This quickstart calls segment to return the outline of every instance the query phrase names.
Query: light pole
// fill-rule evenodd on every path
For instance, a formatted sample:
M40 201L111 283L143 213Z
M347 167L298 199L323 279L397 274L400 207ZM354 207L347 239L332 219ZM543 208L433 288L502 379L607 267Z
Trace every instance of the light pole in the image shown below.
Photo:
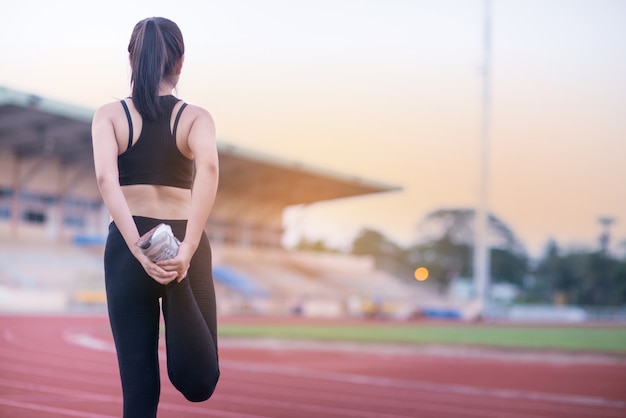
M489 185L490 126L491 90L490 82L491 70L490 66L491 40L491 0L485 0L484 7L484 47L482 106L480 176L480 190L479 199L475 216L475 223L473 265L473 272L478 308L478 314L482 316L484 311L490 274L490 257L488 245Z
M600 237L600 250L602 254L607 254L609 248L610 240L610 228L615 221L615 219L611 217L601 217L597 220L603 227L603 231Z

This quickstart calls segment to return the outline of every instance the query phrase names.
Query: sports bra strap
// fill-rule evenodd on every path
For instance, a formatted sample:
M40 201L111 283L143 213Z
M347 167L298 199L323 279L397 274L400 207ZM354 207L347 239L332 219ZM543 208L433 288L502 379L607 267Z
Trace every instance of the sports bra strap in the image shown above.
M174 137L176 136L177 128L182 112L187 105L187 103L183 103L180 108L175 119L172 135L173 133Z
M123 100L120 101L123 107L128 121L129 127L129 133L128 148L126 149L130 149L132 147L133 133L133 127L131 118L129 110L127 105L125 101Z

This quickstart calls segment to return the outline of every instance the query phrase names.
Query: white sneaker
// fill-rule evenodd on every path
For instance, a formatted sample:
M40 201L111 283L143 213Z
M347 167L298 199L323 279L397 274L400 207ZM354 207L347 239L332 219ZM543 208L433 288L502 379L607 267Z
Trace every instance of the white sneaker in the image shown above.
M146 233L138 240L136 244L146 256L147 256L154 262L170 259L176 256L180 242L173 234L171 227L172 226L162 223Z

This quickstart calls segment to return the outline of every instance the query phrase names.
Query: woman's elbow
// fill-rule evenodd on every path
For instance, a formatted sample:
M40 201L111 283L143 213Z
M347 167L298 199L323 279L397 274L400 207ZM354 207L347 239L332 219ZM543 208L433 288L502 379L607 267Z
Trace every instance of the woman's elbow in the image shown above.
M219 175L219 167L217 163L212 161L208 161L201 164L196 164L196 175L201 173L209 178L217 178Z
M119 185L119 184L118 180L113 178L112 176L104 174L98 174L97 176L96 174L96 179L98 187L102 194L102 192L104 192L109 189L113 186Z

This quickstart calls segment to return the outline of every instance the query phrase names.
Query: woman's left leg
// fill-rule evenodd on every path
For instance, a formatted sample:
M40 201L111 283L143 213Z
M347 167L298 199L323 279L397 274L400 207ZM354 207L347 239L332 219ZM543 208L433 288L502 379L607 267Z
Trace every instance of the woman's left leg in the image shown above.
M161 286L148 276L141 265L130 252L121 234L114 223L111 223L105 249L104 263L108 313L116 348L123 392L123 418L156 417L160 393L160 379L158 353L159 327L159 291ZM141 231L152 226L144 226L141 222L137 225Z

